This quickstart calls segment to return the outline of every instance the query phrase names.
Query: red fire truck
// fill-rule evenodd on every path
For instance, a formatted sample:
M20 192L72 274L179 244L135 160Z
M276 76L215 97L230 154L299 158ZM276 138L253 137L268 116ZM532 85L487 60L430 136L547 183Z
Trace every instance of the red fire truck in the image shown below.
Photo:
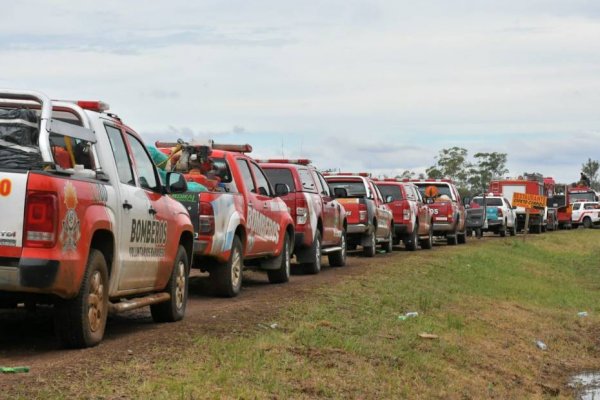
M538 174L528 174L515 178L511 178L500 180L491 180L489 190L495 195L501 195L512 202L514 193L521 193L539 195L546 195L545 190L543 177ZM529 230L532 233L540 233L546 230L547 224L547 206L545 210L530 209ZM526 209L523 207L516 207L516 214L517 219L516 224L516 230L521 231L525 229Z
M572 205L574 202L589 201L591 202L599 200L595 191L589 187L580 185L573 185L569 186L564 184L554 184L554 191L548 193L548 206L557 209L558 229L568 228L572 227Z

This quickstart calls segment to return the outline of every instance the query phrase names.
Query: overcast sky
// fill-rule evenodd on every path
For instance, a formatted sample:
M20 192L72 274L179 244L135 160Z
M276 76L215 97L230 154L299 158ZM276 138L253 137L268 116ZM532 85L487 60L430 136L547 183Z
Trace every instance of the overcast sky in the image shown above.
M256 157L310 157L318 167L395 174L409 168L418 172L433 164L435 155L443 147L463 146L472 154L478 151L508 152L508 167L514 176L526 171L538 171L567 182L577 180L582 162L589 157L600 160L600 1L567 0L469 1L365 1L351 0L329 1L149 1L24 1L3 2L0 18L0 86L40 90L54 98L101 99L148 140L209 137L221 142L246 142L253 145Z

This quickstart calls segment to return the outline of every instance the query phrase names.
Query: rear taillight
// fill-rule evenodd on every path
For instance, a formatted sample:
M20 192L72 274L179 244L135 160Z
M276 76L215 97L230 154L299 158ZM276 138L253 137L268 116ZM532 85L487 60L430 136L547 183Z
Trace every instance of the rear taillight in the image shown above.
M306 200L302 195L297 199L296 204L296 224L299 225L305 225L308 219L308 209Z
M359 222L363 222L366 223L367 221L368 214L367 212L367 208L365 204L359 204Z
M26 202L24 234L24 247L49 248L54 247L56 241L57 219L57 195L49 193L37 193L29 193Z
M207 202L200 201L199 206L199 225L198 229L200 234L213 234L215 230L215 224L214 211L211 203Z
M406 208L404 209L403 210L403 219L405 220L409 220L411 216L410 213L410 209Z
M498 211L498 215L499 217L503 217L503 212L502 208L498 207L497 209Z

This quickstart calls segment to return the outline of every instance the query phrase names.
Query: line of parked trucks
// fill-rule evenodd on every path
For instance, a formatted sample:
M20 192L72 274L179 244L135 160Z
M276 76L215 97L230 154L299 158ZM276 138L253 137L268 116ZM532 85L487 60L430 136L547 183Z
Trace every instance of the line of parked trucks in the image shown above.
M99 101L54 101L39 92L0 90L0 208L5 211L0 222L0 308L33 308L44 303L54 306L56 334L65 347L87 347L97 345L103 338L108 314L149 306L155 322L174 322L184 318L191 267L208 273L216 295L234 298L241 290L244 268L264 270L272 284L288 282L293 257L306 274L318 274L325 255L331 267L344 267L348 250L360 249L365 257L374 257L378 250L389 253L402 242L407 250L432 249L434 238L442 238L450 245L465 244L476 225L478 233L488 230L504 236L524 229L523 211L510 205L512 192L547 194L548 208L531 212L528 229L533 232L581 224L587 226L591 213L596 223L600 210L588 211L587 203L598 200L589 188L561 188L551 180L532 178L491 181L490 194L463 200L452 181L443 179L404 180L375 178L365 173L322 173L307 160L251 159L249 145L189 144L179 140L146 146L137 133ZM478 210L484 210L477 225L470 221Z

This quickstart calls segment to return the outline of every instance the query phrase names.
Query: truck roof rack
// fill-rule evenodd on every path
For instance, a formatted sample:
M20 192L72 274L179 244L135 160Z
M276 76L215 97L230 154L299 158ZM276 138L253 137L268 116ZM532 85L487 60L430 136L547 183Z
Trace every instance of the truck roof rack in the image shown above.
M290 164L301 165L306 166L311 164L311 160L307 159L257 159L256 161L259 163L271 163L286 164Z

